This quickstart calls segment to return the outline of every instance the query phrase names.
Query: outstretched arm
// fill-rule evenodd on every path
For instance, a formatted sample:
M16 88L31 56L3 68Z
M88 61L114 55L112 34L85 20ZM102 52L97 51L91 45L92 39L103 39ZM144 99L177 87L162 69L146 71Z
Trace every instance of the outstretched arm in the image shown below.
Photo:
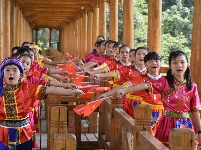
M70 83L66 83L60 82L56 80L50 80L50 86L63 87L64 88L75 89L78 87L75 85Z
M71 90L69 89L60 88L60 87L49 86L49 88L48 86L45 92L45 94L52 94L57 95L70 96L74 96L79 97L84 94L84 92L78 89Z
M143 84L139 84L128 88L123 87L123 89L117 90L119 91L115 92L114 97L118 98L122 98L122 96L128 93L132 92L136 92L141 91L147 89L151 88L150 87L150 85L146 83L141 83Z
M118 90L123 89L125 88L123 87L125 86L121 85L117 87L112 89L112 90L102 94L98 97L98 99L101 98L108 97L114 95Z

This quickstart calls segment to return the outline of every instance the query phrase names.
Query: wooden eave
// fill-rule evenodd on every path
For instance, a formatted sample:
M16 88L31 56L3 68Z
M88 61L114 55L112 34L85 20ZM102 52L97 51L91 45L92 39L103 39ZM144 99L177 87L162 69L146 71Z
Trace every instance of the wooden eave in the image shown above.
M32 28L40 28L44 27L49 28L61 28L66 24L74 20L81 15L82 15L82 12L86 11L90 11L92 10L94 5L97 5L98 0L14 0L16 6L19 6L25 19L27 20Z

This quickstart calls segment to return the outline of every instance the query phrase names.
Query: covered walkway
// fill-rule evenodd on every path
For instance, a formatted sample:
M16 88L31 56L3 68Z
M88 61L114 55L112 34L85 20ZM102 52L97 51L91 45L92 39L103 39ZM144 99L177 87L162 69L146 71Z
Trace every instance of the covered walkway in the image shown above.
M123 43L130 45L131 49L135 47L134 43L133 22L133 6L134 0L0 0L0 62L6 57L10 56L12 47L19 46L25 41L37 41L37 39L33 39L33 32L38 30L40 28L47 28L51 29L54 28L60 31L60 41L59 50L62 54L69 53L80 58L91 52L92 49L98 35L102 35L106 37L106 5L110 6L110 12L109 16L110 20L109 25L109 39L118 41L118 3L122 4L124 8L123 16ZM190 66L193 79L198 86L199 94L201 96L201 82L200 78L201 70L201 15L201 0L194 0L194 13L192 37L191 59ZM161 26L162 0L148 0L148 36L147 47L152 50L160 53L161 45ZM126 122L130 128L135 122L131 121L127 118ZM118 117L120 111L119 109L115 109L114 114ZM117 104L115 106L108 108L108 112L113 109ZM109 105L105 102L103 110ZM130 143L124 143L125 146L133 142L129 141ZM127 130L122 126L118 128ZM108 143L109 138L103 142ZM115 141L112 141L115 146ZM117 136L117 133L113 135Z

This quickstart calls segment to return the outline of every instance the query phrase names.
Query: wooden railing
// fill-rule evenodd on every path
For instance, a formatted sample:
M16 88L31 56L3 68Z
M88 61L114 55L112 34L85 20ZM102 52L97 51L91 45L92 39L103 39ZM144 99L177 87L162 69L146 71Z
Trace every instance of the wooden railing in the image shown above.
M151 127L150 125L151 121L151 114L152 110L150 105L138 104L134 110L135 112L135 119L129 116L122 108L121 100L112 99L108 99L100 106L99 113L99 148L105 148L108 150L135 150L133 149L140 150L170 150L168 148L159 141L150 133ZM170 133L170 149L173 150L194 150L195 144L193 131L189 129L172 129ZM101 122L105 122L102 125Z

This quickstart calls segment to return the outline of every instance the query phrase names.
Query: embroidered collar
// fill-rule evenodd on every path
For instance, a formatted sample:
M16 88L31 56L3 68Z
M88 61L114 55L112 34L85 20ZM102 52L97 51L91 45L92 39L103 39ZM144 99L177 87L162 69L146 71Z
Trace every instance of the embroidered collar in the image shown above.
M142 74L146 73L147 69L145 66L143 69L139 68L136 64L134 66L138 73L139 72L141 74Z
M150 78L152 80L157 80L162 77L162 74L158 75L157 77L152 75L148 73L147 74L148 78Z
M18 84L8 89L6 89L4 88L3 92L11 91L15 91L20 85L20 83L18 83Z
M186 82L185 78L183 81L179 81L178 79L174 77L174 84L177 86Z
M120 63L124 66L130 66L131 64L129 61L127 64L123 62L121 61L123 60L119 60Z

